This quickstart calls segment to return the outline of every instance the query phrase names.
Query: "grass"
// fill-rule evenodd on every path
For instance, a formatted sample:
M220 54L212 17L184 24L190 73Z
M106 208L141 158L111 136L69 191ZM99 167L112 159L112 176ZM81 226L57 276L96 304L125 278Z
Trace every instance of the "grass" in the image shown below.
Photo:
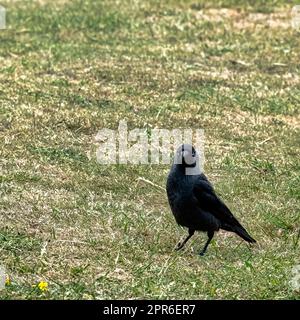
M1 299L109 299L113 298L180 299L299 299L299 293L290 286L292 267L299 264L300 223L299 206L299 108L300 94L299 33L290 26L291 1L174 1L67 1L1 1L7 10L7 29L0 31L0 157L0 243L1 263L6 269L11 281L0 293ZM207 237L199 233L182 252L174 252L175 243L187 232L176 225L170 212L165 193L159 186L164 188L169 165L101 165L97 163L95 137L100 128L116 129L122 119L127 120L129 128L203 128L205 132L205 171L219 193L242 223L259 243L251 249L236 236L223 232L217 234L204 259L197 254ZM41 291L36 285L41 281L48 282L48 291ZM140 177L150 180L154 185L141 181Z

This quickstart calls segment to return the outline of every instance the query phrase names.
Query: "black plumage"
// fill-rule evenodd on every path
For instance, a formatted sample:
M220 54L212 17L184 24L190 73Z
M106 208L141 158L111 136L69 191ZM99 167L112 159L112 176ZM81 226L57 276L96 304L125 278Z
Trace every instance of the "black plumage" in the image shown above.
M174 161L167 180L167 193L170 206L177 223L180 225L188 228L189 234L184 241L178 243L176 250L180 250L196 231L203 231L208 233L208 239L204 247L200 253L203 256L207 248L214 235L214 232L220 229L233 232L237 234L247 242L252 243L256 242L234 216L228 208L216 194L211 184L203 173L201 173L199 166L199 156L192 145L184 144L177 151L175 155Z

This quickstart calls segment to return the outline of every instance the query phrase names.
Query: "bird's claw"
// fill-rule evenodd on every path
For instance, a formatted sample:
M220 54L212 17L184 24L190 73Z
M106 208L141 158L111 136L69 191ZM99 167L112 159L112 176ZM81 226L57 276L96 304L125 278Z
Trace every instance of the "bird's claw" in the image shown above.
M183 246L181 242L180 242L176 245L175 250L176 251L180 250Z

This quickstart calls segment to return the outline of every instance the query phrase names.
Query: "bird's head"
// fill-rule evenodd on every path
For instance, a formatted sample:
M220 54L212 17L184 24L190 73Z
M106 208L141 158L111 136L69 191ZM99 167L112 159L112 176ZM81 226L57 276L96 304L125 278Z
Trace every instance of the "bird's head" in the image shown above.
M176 165L184 169L192 169L194 169L189 171L193 172L190 174L199 174L199 156L195 149L192 145L188 144L182 144L177 150L175 154L174 163ZM187 173L188 175L187 170L186 170L186 175Z

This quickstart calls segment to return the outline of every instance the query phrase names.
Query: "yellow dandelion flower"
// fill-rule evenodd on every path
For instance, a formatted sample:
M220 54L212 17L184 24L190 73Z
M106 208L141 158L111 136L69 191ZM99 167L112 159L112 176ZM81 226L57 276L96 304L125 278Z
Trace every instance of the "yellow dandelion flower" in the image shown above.
M48 283L44 281L40 281L42 282L39 282L38 287L41 291L47 291L48 289Z
M7 274L6 278L5 285L7 285L7 286L11 284L11 280L9 276Z

